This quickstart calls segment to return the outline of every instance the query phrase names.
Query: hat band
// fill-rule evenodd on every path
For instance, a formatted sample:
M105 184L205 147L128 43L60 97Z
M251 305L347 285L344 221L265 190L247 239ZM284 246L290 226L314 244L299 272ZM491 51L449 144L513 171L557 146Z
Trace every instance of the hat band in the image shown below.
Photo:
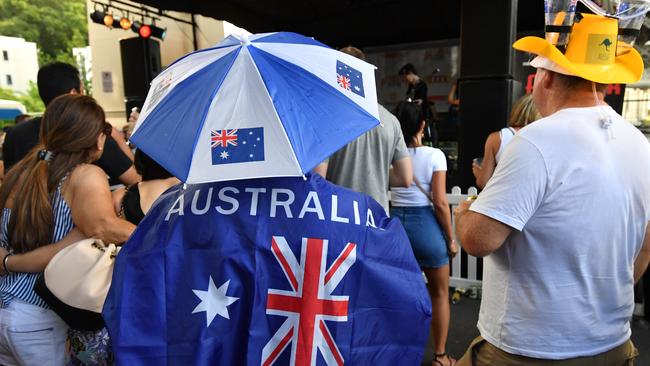
M565 25L546 25L545 28L545 32L550 33L571 33L572 27L573 26Z
M575 74L563 68L551 60L543 56L537 56L532 60L530 62L530 66L536 68L540 68L552 71L558 73L571 76L576 76Z
M621 36L629 36L638 37L640 33L640 29L628 28L619 28L618 31L618 35Z

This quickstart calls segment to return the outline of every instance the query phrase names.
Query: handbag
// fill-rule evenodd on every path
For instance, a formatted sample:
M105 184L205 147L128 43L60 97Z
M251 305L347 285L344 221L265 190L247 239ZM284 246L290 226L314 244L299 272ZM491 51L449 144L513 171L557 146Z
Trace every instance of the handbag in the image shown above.
M114 244L104 244L100 239L86 239L72 244L58 252L50 261L34 285L34 290L71 328L83 331L94 331L102 329L104 325L101 313L111 282L115 259L120 249Z
M443 237L444 237L449 257L454 257L458 253L458 249L453 242L452 238L447 238L443 231ZM420 191L426 196L430 203L434 214L434 218L438 221L437 217L435 215L435 211L434 202L430 196L423 188L415 175L413 175L414 182ZM439 226L441 224L438 222Z

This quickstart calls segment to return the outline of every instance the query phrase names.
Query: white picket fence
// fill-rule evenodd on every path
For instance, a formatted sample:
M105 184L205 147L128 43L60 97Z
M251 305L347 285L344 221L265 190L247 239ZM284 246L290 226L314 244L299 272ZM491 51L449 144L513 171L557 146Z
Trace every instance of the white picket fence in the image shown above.
M450 280L450 286L455 287L468 288L474 286L481 286L481 282L478 278L478 263L479 259L466 253L462 249L462 243L456 238L460 251L453 259L451 265L452 270ZM477 189L474 187L470 187L467 192L467 194L462 194L460 187L454 186L451 191L451 193L446 194L450 205L453 231L455 236L455 221L453 213L454 209L462 202L467 200L468 196L477 195ZM461 258L466 257L466 262ZM462 272L466 272L466 275L462 275Z

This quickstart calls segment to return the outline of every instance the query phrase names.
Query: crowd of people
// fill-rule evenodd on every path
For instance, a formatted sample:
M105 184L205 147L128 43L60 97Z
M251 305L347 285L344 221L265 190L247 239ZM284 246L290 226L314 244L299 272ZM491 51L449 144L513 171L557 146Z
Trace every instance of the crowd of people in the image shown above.
M487 136L483 158L475 161L472 168L479 188L483 189L478 199L465 202L455 211L455 234L446 194L447 159L442 151L423 142L428 123L434 116L426 95L426 86L410 63L398 72L409 84L406 98L391 112L378 104L380 125L352 141L313 170L331 182L370 195L405 228L414 256L426 278L431 301L431 332L434 348L434 365L630 365L638 354L630 339L629 318L633 304L632 287L641 277L650 262L650 172L638 166L650 166L650 147L645 137L604 103L605 76L590 69L584 71L567 60L523 42L514 47L538 55L531 65L538 67L533 92L514 103L508 126ZM162 193L181 182L139 149L134 154L121 132L106 122L105 113L93 98L84 95L78 71L68 64L56 63L43 66L38 73L39 94L47 108L43 116L24 121L7 131L3 146L4 176L0 193L0 259L0 365L107 365L114 362L108 330L86 331L67 325L33 289L49 260L61 249L84 238L96 238L108 243L124 244ZM483 296L478 326L481 335L458 362L445 352L450 319L449 292L449 261L459 250L456 237L469 254L485 257ZM586 15L576 27L591 33L601 29L601 18ZM364 61L364 52L350 45L341 50ZM631 63L615 66L625 69Z
M124 243L159 195L179 181L141 151L132 152L121 133L107 122L102 108L90 97L84 95L78 72L73 66L61 62L43 66L38 73L39 93L47 107L44 116L21 122L7 132L3 147L3 156L7 173L3 180L0 200L3 211L0 235L3 248L3 276L0 282L2 307L0 363L7 365L19 364L24 365L46 364L98 365L111 364L113 359L107 330L82 331L69 327L34 290L35 282L51 258L61 249L84 238L96 238L108 243ZM120 182L122 187L111 191L109 182Z

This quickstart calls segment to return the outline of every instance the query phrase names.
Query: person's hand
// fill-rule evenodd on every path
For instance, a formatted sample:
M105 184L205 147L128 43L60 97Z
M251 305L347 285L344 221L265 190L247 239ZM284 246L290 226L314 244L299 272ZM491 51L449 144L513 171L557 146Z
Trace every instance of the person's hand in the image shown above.
M455 239L452 239L447 245L447 251L448 255L450 258L454 258L458 253L459 249L457 244L456 243Z
M461 202L454 210L454 214L456 221L461 216L467 212L471 206L474 200L474 198Z
M129 116L128 123L134 124L137 122L140 113L136 110L132 110Z

